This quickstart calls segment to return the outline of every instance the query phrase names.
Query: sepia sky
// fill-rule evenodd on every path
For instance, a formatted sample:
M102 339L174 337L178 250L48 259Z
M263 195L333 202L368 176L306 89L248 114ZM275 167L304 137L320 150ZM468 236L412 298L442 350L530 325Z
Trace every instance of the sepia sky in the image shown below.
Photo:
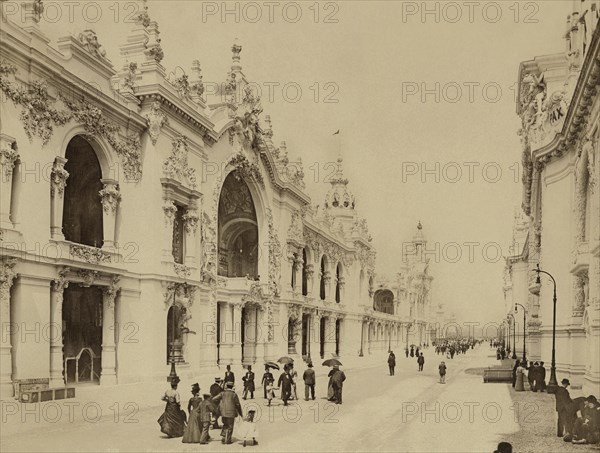
M518 136L519 120L514 110L518 64L535 56L561 52L564 48L564 26L572 1L551 1L447 2L355 1L329 2L271 2L227 3L229 14L223 15L224 2L180 1L149 1L149 15L159 23L165 57L162 63L169 73L180 65L188 73L193 59L201 61L205 83L224 81L231 62L231 45L236 36L243 47L241 62L246 77L262 87L263 115L271 114L276 144L285 139L290 156L302 156L307 187L314 203L321 203L327 190L326 179L338 154L338 138L331 134L339 129L345 174L356 197L360 215L367 218L377 252L377 271L392 276L400 267L403 242L411 240L419 220L423 223L434 280L433 303L441 302L465 322L497 320L503 316L502 256L509 253L514 208L521 205L521 148ZM58 24L40 23L52 39L93 27L116 68L123 63L118 50L132 24L122 23L134 9L135 2L100 2L102 17L93 23L83 20L83 6L75 6L72 22L66 13Z

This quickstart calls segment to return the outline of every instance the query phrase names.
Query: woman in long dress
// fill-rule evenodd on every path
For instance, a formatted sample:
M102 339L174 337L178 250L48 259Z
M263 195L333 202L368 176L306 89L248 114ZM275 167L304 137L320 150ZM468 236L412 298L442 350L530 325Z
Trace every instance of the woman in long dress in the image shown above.
M171 388L166 391L162 398L166 403L165 409L162 415L159 417L158 422L161 428L161 432L165 434L169 437L182 437L184 432L186 421L186 417L185 413L180 406L180 398L177 388L177 386L180 380L178 377L171 380Z
M335 393L333 389L333 375L338 371L334 368L332 368L328 374L329 379L327 399L330 401L335 401Z
M191 392L193 396L190 399L188 403L188 410L189 414L187 426L184 431L182 442L185 443L200 443L202 430L201 429L199 417L199 407L202 399L199 395L200 387L198 383L193 384Z

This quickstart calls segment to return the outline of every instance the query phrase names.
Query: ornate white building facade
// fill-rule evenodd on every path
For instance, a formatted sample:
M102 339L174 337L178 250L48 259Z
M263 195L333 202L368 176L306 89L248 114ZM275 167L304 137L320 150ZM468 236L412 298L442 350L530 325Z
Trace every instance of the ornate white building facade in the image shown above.
M340 160L324 204L315 207L306 193L301 160L289 158L285 144L274 145L270 116L263 116L260 101L249 88L240 61L241 45L232 46L232 65L217 94L206 99L199 61L191 62L191 76L180 68L169 73L163 66L158 23L152 20L147 9L138 17L120 51L124 64L113 66L93 29L62 38L52 47L40 24L43 1L23 1L24 24L2 16L0 63L1 115L0 298L2 331L0 347L0 397L11 397L20 384L36 382L53 388L91 381L101 386L164 381L173 360L180 376L190 377L224 364L259 364L286 355L315 359L335 354L343 358L366 355L374 341L368 326L383 322L390 330L394 344L400 344L402 326L411 321L394 310L389 314L374 310L375 253L365 220L360 218ZM429 279L423 267L405 283L412 289L398 296L400 309L408 303L415 323L426 326Z
M600 4L596 0L573 1L573 12L568 16L565 36L566 51L553 55L537 57L521 64L519 72L520 85L517 110L522 120L523 211L517 215L514 232L514 250L507 260L504 287L507 311L514 311L515 301L527 308L526 332L528 360L542 360L549 366L551 359L553 318L553 283L547 275L541 274L541 283L537 283L536 265L553 275L557 286L556 329L556 357L558 378L568 377L574 386L582 386L586 393L600 394L600 197L597 190L600 177L600 102L598 98L598 87L600 80ZM517 353L522 353L522 344L517 336Z

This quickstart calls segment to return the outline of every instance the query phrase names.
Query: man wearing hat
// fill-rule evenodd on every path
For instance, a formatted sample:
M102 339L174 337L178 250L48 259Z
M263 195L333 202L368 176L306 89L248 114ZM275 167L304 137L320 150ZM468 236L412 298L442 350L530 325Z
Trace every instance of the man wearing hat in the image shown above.
M562 387L558 387L555 393L556 404L555 408L558 414L557 431L557 437L570 436L572 430L571 409L572 401L567 388L570 384L570 382L567 378L561 380Z
M234 427L235 418L238 414L242 418L242 408L237 394L233 390L234 385L233 382L227 382L224 391L211 399L216 404L218 404L223 423L222 438L222 443L227 444L232 444L232 439L231 439Z
M210 393L205 393L201 402L198 409L199 415L198 421L200 425L201 431L200 444L207 444L210 439L209 432L211 421L211 414L215 414L217 409L214 403L212 402Z
M216 377L214 382L211 386L209 390L211 398L215 397L223 391L221 384L222 381L220 377ZM219 429L220 427L218 424L218 419L220 415L218 410L215 406L215 410L213 413L214 416L213 429Z
M313 365L310 361L307 366L309 367L304 371L303 375L303 379L305 384L305 401L309 401L309 390L314 401L315 399L315 372L313 369Z
M226 368L225 377L224 375L223 381L224 385L228 382L232 382L234 385L235 381L235 376L233 372L231 370L231 365L227 365Z
M576 419L574 423L572 443L577 444L592 444L597 443L600 439L599 428L600 430L599 421L598 401L594 395L589 395L584 402L584 408L581 410L582 416Z

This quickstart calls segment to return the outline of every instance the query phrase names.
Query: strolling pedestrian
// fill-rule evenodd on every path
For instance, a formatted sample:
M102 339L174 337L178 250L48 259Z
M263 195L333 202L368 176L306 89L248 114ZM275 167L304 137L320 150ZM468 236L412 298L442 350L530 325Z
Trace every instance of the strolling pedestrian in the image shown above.
M234 386L233 382L229 381L225 385L225 390L212 399L214 403L219 405L219 409L223 423L223 428L221 434L222 437L221 442L225 444L232 444L232 435L237 414L242 418L242 410L238 395L233 390Z
M221 377L216 377L214 382L211 386L209 390L212 399L223 391L222 382ZM220 426L218 424L218 419L220 416L220 414L217 406L213 412L214 421L213 422L213 429L220 429Z
M447 368L444 361L442 361L439 366L440 383L442 384L446 384L445 383L446 370Z
M278 387L281 388L281 396L285 406L287 406L291 395L293 382L290 372L290 368L286 365L284 367L284 371L281 375L278 382Z
M225 390L227 382L231 382L231 383L235 384L235 376L233 372L231 370L231 365L227 365L225 375L223 381L223 387Z
M289 364L290 375L292 379L292 391L291 395L292 399L297 400L298 400L297 391L297 386L296 381L297 383L298 374L296 370L294 369L293 362Z
M182 437L183 435L186 423L186 415L180 406L180 396L177 389L180 378L176 376L171 379L171 388L164 392L164 394L161 400L166 402L165 410L158 420L162 432L170 438L178 437Z
M405 351L406 358L408 358L409 354L408 346L407 348L406 346Z
M334 368L335 372L332 377L332 385L336 404L342 404L342 399L343 383L346 379L345 373L336 365Z
M535 365L533 361L529 361L529 367L527 367L528 372L527 374L527 378L530 386L530 390L534 392L534 381L535 369Z
M414 349L414 345L411 345L410 353L410 357L414 357L415 353Z
M243 379L244 385L243 399L246 400L248 392L250 393L250 399L253 399L255 388L255 382L254 384L255 374L249 364L245 376L241 379Z
M203 400L200 404L198 408L199 415L198 420L200 424L200 429L201 433L200 440L199 444L207 444L210 439L209 430L211 422L211 416L215 413L217 409L211 399L211 394L206 392L203 396Z
M304 371L303 375L303 379L305 384L305 401L309 401L309 392L313 400L315 400L315 372L313 369L313 365L310 361L307 366L309 367Z
M513 367L512 374L512 387L515 388L517 377L517 369L519 368L520 364L520 360L518 359L516 359Z
M540 361L539 370L539 389L541 392L545 392L547 387L545 379L546 377L546 370L543 361Z
M567 378L561 380L562 387L558 387L555 393L555 399L556 403L555 408L558 414L557 429L557 437L570 437L572 432L571 411L572 401L567 387L571 384Z
M199 415L197 410L203 399L199 396L200 388L198 382L192 385L191 392L193 396L189 400L187 409L189 414L187 426L185 427L182 442L185 443L199 443L201 436L201 427L198 419Z
M274 381L269 379L267 382L265 387L267 396L266 396L268 403L267 405L270 406L272 401L275 397L275 392Z
M419 372L423 371L423 366L425 361L422 351L418 357L417 361L418 365L418 370Z
M248 441L252 438L253 445L258 445L258 433L257 424L255 420L255 415L256 411L253 409L249 409L247 415L243 419L240 431L240 436L243 440L243 447L246 447Z
M388 364L390 375L391 376L395 375L394 374L395 367L396 363L395 355L393 351L390 351L388 358Z
M267 399L267 382L269 381L274 382L274 377L270 370L269 366L265 365L265 374L264 372L261 382L262 387L263 385L264 398Z

